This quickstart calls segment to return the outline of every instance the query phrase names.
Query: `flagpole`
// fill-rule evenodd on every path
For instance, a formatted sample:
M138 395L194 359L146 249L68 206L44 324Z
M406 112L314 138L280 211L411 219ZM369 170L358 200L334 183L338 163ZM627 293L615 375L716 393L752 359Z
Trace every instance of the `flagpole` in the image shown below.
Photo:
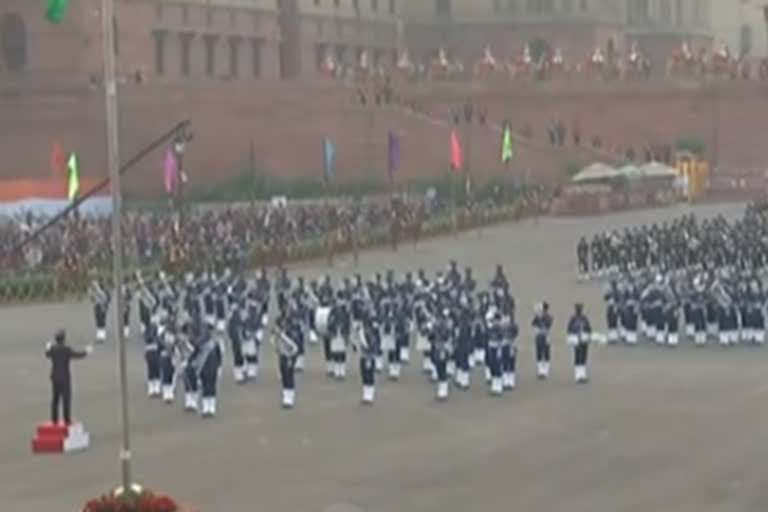
M255 158L255 146L252 140L249 147L249 165L250 191L250 203L251 207L255 207L256 195L256 181Z
M458 223L456 207L455 177L455 173L459 172L458 168L455 169L451 166L450 179L450 194L451 214L452 230L455 236L458 232Z
M122 291L123 273L122 204L119 164L117 93L115 47L114 0L102 0L102 10L101 14L104 63L104 79L108 166L111 186L112 206L112 231L113 241L112 254L113 258L112 265L115 300L113 311L115 335L118 346L118 362L119 370L122 430L122 444L119 454L121 465L122 489L124 494L131 492L131 453L128 400L126 352L123 324L124 299Z

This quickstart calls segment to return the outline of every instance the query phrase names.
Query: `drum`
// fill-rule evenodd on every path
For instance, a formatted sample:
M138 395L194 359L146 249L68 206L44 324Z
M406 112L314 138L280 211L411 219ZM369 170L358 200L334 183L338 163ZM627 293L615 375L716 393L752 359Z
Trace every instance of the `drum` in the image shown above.
M315 316L314 319L315 320L314 329L319 335L323 336L327 335L328 331L328 322L331 310L331 308L327 307L317 307L314 313Z

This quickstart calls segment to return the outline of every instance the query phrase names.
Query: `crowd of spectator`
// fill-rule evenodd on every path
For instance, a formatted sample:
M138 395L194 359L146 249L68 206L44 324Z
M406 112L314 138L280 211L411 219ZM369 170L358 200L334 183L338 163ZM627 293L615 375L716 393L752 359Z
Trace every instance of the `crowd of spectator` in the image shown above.
M308 203L292 202L209 208L191 207L180 212L125 212L123 225L127 264L132 266L161 264L169 259L174 249L197 261L243 260L257 247L290 246L313 240L321 241L330 235L347 237L353 228L365 232L389 228L395 216L403 222L412 221L417 215L428 216L443 208L439 202L420 198L393 201L375 200L356 200ZM111 216L105 215L80 215L75 212L39 233L20 250L16 249L50 219L30 212L20 216L0 218L0 249L2 269L7 272L52 269L60 265L77 265L98 268L108 266L111 258L110 243L112 232Z
M141 267L162 265L179 258L202 264L260 264L251 258L260 251L279 250L283 254L300 245L311 243L326 244L330 240L345 243L354 238L360 241L378 232L393 236L410 228L420 231L422 224L437 216L449 216L452 203L465 212L484 212L519 199L538 201L546 195L539 187L511 181L475 190L470 187L456 187L462 190L452 199L432 188L425 194L309 202L289 201L282 197L271 202L246 205L190 206L181 210L157 212L128 211L124 213L123 230L126 266ZM15 217L0 217L0 271L6 274L52 271L60 268L107 269L111 262L112 223L110 215L80 214L76 211L45 229L40 230L51 218L29 212Z

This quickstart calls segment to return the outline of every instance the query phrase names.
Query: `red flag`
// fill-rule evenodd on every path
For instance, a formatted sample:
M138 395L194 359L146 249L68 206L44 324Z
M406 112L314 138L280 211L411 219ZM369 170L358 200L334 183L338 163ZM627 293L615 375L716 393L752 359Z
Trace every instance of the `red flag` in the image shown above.
M454 129L451 132L451 165L453 169L458 171L463 168L463 159L461 146L458 138Z
M51 178L61 178L65 176L66 161L66 157L63 146L61 144L58 140L54 140L52 147L51 158Z

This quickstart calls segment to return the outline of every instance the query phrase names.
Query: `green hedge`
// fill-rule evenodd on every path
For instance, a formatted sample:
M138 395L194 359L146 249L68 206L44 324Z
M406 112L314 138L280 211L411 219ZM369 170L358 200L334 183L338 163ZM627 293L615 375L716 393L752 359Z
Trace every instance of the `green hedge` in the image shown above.
M109 269L99 269L76 283L66 279L61 279L57 274L50 272L30 273L0 277L0 305L9 305L55 301L73 297L81 297L86 294L88 283L95 278L110 281ZM459 230L466 230L519 219L525 213L519 205L509 205L489 211L477 212L471 215L464 215L455 220L448 216L439 217L426 222L421 231L421 239L450 234L455 221ZM327 248L324 239L314 239L300 244L285 260L292 262L319 260L327 257ZM359 250L385 246L390 243L389 230L381 228L367 233L359 242ZM352 247L339 247L334 254L339 255L351 251ZM126 271L126 276L129 280L134 273L135 269ZM255 265L255 251L248 265ZM400 241L408 244L407 238ZM145 270L149 271L156 270L155 268Z
M704 153L705 149L705 144L700 138L696 137L682 137L677 139L675 143L675 149L678 151L686 151L692 153L693 155L700 156Z
M276 196L283 196L295 199L319 199L333 197L358 197L389 193L392 188L385 175L379 178L343 179L324 181L322 177L284 178L261 173L253 174L246 172L228 180L211 183L192 184L186 189L185 197L188 202L243 202L252 200L264 201ZM394 187L396 191L421 194L434 187L439 196L446 199L450 197L452 186L458 202L463 201L465 193L464 176L448 171L441 174L396 183ZM473 181L473 199L480 201L490 198L495 188L510 188L514 181L508 175ZM129 206L155 210L167 210L169 206L168 198L164 196L149 197L136 195L129 192L126 196L126 201Z

